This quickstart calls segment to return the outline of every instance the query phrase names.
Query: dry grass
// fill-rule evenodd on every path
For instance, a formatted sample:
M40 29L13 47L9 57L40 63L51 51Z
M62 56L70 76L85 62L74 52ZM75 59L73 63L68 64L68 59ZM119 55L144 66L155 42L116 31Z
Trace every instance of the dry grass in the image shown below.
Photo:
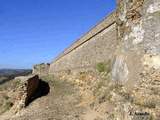
M156 108L156 104L155 100L149 99L144 99L144 97L142 101L142 99L138 100L136 100L135 99L134 104L140 106L141 107L148 108L153 109L151 108Z
M1 114L9 110L13 105L13 103L10 97L7 95L9 91L10 93L11 89L13 91L14 90L19 86L20 82L21 81L17 80L13 79L15 80L11 80L0 85L0 114Z
M8 96L4 93L2 94L0 94L0 114L1 114L9 110L10 110L10 109L13 105L13 104Z

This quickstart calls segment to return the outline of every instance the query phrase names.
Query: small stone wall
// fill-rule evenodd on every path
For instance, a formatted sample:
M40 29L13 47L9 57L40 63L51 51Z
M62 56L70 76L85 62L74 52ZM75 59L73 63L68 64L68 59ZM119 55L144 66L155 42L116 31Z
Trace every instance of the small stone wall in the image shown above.
M18 80L19 84L18 83L18 88L15 88L14 92L15 91L14 93L13 91L13 97L15 97L14 104L14 105L11 110L15 112L16 113L18 112L27 105L28 105L30 100L31 100L39 86L40 81L38 76L36 75L32 75L28 76L17 77L14 79ZM14 96L15 95L17 96Z
M34 65L33 68L33 74L43 76L48 74L49 72L50 64L48 63L42 63L40 64Z

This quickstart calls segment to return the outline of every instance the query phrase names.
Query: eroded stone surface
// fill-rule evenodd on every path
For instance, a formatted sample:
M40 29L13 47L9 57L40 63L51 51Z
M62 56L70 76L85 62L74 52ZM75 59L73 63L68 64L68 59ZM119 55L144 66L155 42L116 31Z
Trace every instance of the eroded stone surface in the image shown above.
M128 80L128 76L129 72L128 67L125 61L125 57L121 55L119 57L118 55L114 63L112 71L112 78L113 80L118 82L118 81L123 83Z
M14 96L15 97L15 101L14 105L11 110L12 112L13 110L16 114L18 112L28 104L31 98L32 98L36 91L39 85L39 77L36 75L32 75L28 76L24 76L14 78L19 80L19 83L18 88L15 89L16 97Z

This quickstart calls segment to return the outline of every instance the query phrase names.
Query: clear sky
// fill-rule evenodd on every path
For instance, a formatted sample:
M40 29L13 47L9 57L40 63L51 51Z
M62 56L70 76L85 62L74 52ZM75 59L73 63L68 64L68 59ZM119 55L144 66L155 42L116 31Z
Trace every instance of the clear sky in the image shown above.
M103 18L114 10L116 5L115 0L0 0L0 68L31 68L33 64L52 61L56 56L60 53L74 41L76 40L86 32L98 22L102 20Z

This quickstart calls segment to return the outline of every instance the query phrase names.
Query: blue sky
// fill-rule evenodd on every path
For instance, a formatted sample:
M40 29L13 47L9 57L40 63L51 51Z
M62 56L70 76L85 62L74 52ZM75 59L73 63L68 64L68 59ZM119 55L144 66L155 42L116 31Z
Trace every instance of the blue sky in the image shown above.
M73 42L79 38L92 27L98 22L102 20L103 18L114 10L116 5L115 0L0 0L0 68L31 68L35 64L45 62L50 62L60 53Z

